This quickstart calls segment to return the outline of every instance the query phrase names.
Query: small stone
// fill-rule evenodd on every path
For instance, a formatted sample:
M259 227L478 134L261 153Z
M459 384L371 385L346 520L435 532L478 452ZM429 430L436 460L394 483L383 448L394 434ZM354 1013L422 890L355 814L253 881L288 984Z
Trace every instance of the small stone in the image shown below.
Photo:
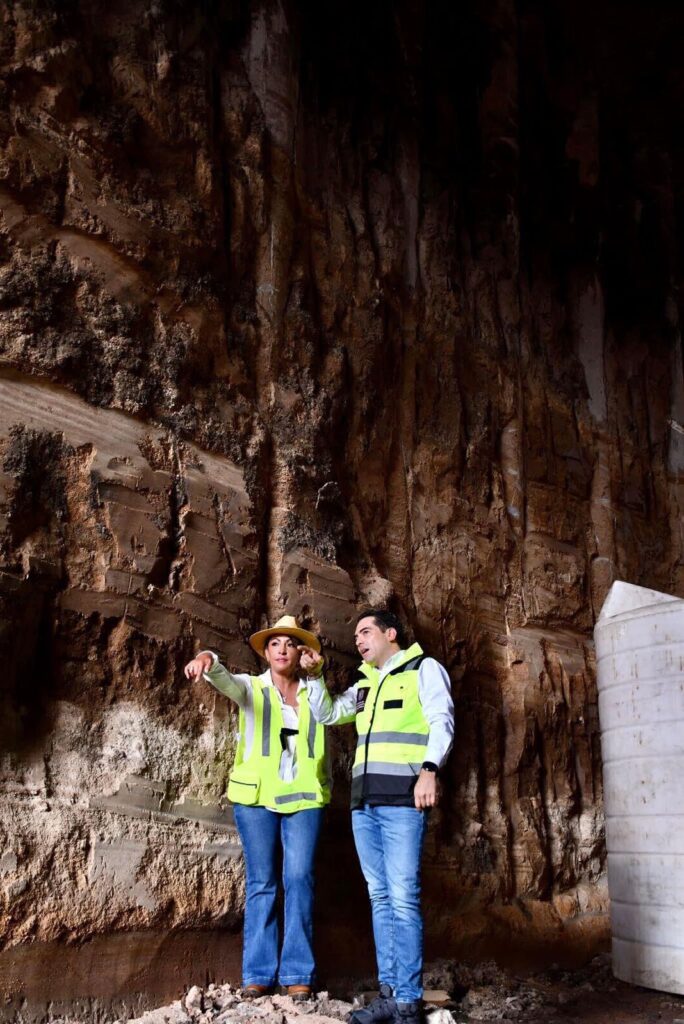
M187 1024L191 1020L180 1001L175 1001L174 1003L146 1012L140 1017L133 1020L129 1020L127 1024Z
M232 1007L239 1001L237 996L232 993L229 986L224 986L215 990L211 995L212 1006L217 1010L221 1012Z
M203 995L202 989L197 985L191 987L184 999L184 1004L188 1012L202 1012L204 1008Z
M454 1020L450 1011L444 1008L437 1008L426 1011L426 1019L429 1024L454 1024Z
M367 990L354 995L352 1006L355 1009L366 1006L380 994L377 990Z

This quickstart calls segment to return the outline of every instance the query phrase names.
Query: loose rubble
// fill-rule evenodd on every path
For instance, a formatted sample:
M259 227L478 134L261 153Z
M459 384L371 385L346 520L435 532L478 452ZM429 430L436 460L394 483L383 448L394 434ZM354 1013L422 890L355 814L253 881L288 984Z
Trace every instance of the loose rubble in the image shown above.
M180 999L166 1006L149 1011L137 1018L131 1019L125 1024L229 1024L242 1024L247 1021L258 1021L262 1024L292 1024L296 1018L306 1017L306 1024L332 1024L346 1019L352 1008L351 1003L330 997L326 991L317 993L315 997L303 1003L296 1003L289 997L277 994L243 1001L240 990L227 985L210 984L205 990L195 985ZM120 1020L114 1024L124 1024Z
M587 966L573 971L554 966L542 972L514 973L489 961L473 966L446 960L435 961L426 967L425 988L433 1002L426 1005L425 1024L468 1024L487 1021L514 1022L525 1024L614 1024L617 1019L626 1024L651 1024L655 1019L661 1024L684 1024L684 997L656 992L621 983L612 976L610 955L604 954L594 958ZM247 1024L338 1024L346 1021L353 1008L367 1002L374 994L365 980L356 985L355 993L348 993L353 1002L335 998L326 991L319 992L309 1001L298 1004L286 996L276 994L253 1000L242 1000L240 989L227 985L193 986L178 1000L128 1020L112 1020L110 1024ZM87 1019L60 1018L51 1024L91 1024Z

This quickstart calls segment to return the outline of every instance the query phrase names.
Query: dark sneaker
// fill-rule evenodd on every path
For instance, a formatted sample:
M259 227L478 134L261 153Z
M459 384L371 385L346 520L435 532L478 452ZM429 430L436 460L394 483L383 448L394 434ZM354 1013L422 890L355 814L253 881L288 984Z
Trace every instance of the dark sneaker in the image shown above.
M396 1011L393 1018L393 1024L423 1024L423 1008L422 1001L417 1001L409 1003L396 1002Z
M378 996L367 1005L356 1010L349 1016L349 1024L378 1024L394 1019L397 1009L397 1003L393 997L391 986L381 983Z

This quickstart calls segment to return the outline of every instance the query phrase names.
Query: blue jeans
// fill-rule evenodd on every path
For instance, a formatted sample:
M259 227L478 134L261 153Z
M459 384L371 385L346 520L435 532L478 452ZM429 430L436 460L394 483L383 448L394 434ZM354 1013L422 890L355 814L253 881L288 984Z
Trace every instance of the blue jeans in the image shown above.
M391 985L397 1002L413 1002L422 998L423 930L420 900L421 894L421 854L427 823L427 813L411 807L395 806L365 806L352 811L352 827L357 851L370 896L379 982Z
M313 939L314 858L323 817L323 808L303 810L289 814L280 814L258 806L246 806L237 804L233 807L235 820L244 850L246 871L246 897L243 946L243 985L255 984L271 986L278 980L281 985L312 984L315 971ZM284 896L284 936L280 959L278 955L279 937L277 899L281 859Z

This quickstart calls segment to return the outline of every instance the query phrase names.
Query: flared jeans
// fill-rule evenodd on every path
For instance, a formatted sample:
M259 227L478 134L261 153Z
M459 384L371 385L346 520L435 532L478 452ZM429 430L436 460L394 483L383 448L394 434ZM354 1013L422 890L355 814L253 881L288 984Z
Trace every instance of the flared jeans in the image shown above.
M271 986L278 982L282 985L312 985L315 973L313 937L314 859L323 818L323 808L306 809L288 814L277 813L263 807L235 804L234 816L244 850L246 873L246 897L243 948L243 985L255 984ZM281 876L284 893L284 919L282 948L279 956L279 934L277 896Z

